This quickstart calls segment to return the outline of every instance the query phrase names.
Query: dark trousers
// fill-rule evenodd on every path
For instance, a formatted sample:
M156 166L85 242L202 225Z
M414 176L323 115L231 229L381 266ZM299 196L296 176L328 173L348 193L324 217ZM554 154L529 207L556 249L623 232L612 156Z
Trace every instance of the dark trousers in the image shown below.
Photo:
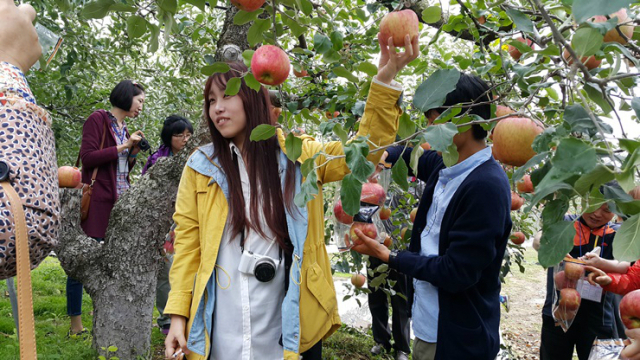
M304 351L301 355L303 360L322 360L322 340L317 343L311 348L305 352Z
M592 345L595 339L609 339L613 337L614 333L613 327L587 325L581 324L573 323L567 332L565 333L560 326L555 326L555 322L553 318L543 314L543 321L541 337L540 356L540 360L571 360L573 356L574 346L580 360L588 360Z
M67 315L72 316L77 316L82 314L82 307L83 287L82 283L68 276L66 285L67 305ZM103 238L94 238L97 242L103 241Z
M369 307L372 317L372 329L373 337L375 342L383 345L388 352L391 348L390 340L392 335L394 340L393 348L398 351L402 351L408 354L411 353L410 342L410 323L408 313L408 301L397 295L391 296L392 318L392 327L391 332L388 325L389 311L389 305L387 295L380 287L377 291L370 287L371 292L368 296ZM396 281L393 290L400 294L407 295L407 277L399 273L394 270L390 270L388 279ZM370 257L370 268L375 269L384 262L376 258ZM374 279L368 275L368 282ZM375 277L380 274L374 274Z

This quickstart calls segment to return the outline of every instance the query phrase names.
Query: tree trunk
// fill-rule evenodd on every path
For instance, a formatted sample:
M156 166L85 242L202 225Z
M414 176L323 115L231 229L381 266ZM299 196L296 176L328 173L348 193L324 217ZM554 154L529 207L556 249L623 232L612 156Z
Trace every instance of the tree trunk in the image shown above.
M80 227L80 210L81 190L61 189L62 219L59 244L55 250L66 274L81 281L92 299L94 308L93 329L93 346L99 353L104 354L104 349L114 345L118 349L115 355L122 360L127 360L148 354L150 343L158 268L161 261L160 248L171 225L177 189L183 169L189 156L197 146L210 141L209 130L205 120L197 124L195 136L178 155L168 158L162 158L136 183L118 199L112 211L104 244L100 244L83 233ZM242 51L249 47L246 39L249 25L235 26L232 21L237 9L231 5L227 11L223 32L218 42L216 58L228 60L241 60ZM228 51L233 45L237 48L236 52ZM239 58L233 59L231 54L235 54Z

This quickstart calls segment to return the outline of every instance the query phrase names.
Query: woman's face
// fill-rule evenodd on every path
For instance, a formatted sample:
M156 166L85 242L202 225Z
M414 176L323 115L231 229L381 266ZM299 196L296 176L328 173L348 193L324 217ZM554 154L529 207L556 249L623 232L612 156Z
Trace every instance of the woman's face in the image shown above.
M244 140L247 121L242 99L238 95L230 96L224 94L224 89L220 89L214 84L211 88L208 96L209 106L209 116L215 127L224 138L232 140L237 146L242 147Z
M144 100L145 102L145 93L143 92L138 95L134 96L133 100L132 101L132 105L129 111L128 117L133 118L137 117L141 112L143 108Z
M187 129L186 129L181 133L174 134L172 135L171 144L172 152L175 154L181 150L186 144L192 135L192 133Z

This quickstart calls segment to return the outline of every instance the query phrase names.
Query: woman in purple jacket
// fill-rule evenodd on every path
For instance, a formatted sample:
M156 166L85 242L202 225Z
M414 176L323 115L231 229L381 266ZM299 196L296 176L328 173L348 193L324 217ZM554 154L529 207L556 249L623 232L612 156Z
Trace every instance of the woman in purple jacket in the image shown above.
M109 99L112 105L111 111L99 110L92 113L83 125L82 140L80 151L80 156L82 163L82 183L91 184L93 172L97 169L87 218L81 222L81 226L86 235L100 241L104 239L111 211L118 197L130 187L129 174L135 165L137 155L140 150L139 143L144 135L139 130L130 135L124 119L137 117L142 110L145 99L144 87L129 80L122 80L112 91ZM82 295L83 291L82 283L71 278L67 278L67 312L71 320L71 324L68 336L73 338L89 334L82 325L81 316Z
M186 118L176 115L172 115L166 118L161 133L162 144L155 153L150 156L142 171L142 176L156 163L159 158L172 156L181 150L193 134L193 128L191 123ZM156 291L156 306L160 315L156 321L163 334L167 335L170 327L171 321L170 317L164 315L164 310L170 289L169 279L168 275L172 264L173 256L173 235L174 223L165 241L164 252L163 265L158 273Z

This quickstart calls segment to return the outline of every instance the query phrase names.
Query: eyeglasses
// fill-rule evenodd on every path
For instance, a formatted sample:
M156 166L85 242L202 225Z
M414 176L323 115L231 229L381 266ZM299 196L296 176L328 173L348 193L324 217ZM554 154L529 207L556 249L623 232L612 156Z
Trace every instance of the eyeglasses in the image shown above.
M172 136L175 138L183 139L185 140L189 140L192 135L193 134L173 134Z

